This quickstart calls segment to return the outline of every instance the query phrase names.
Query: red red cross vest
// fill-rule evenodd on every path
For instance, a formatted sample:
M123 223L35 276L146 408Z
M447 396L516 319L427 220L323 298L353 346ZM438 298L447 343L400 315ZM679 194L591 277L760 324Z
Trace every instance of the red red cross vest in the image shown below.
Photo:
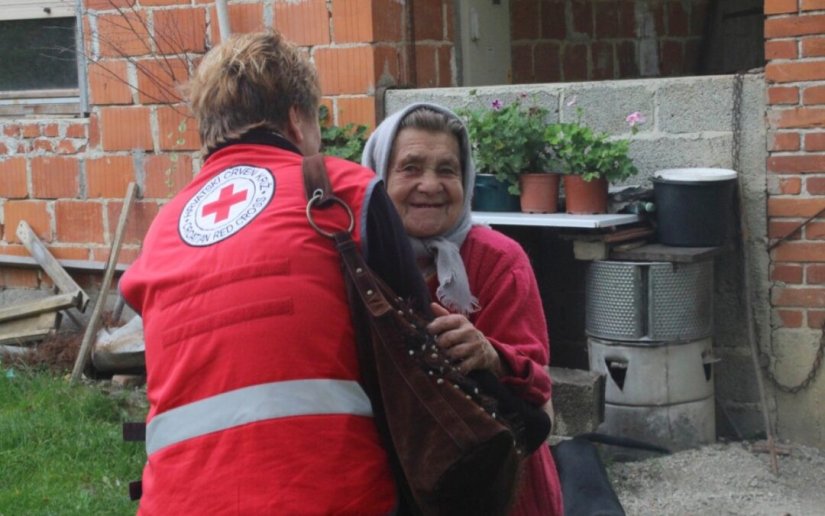
M198 177L162 209L146 235L141 255L122 277L119 285L127 302L142 315L146 342L147 390L150 406L147 422L147 455L139 513L149 514L386 514L394 508L396 496L386 454L379 442L368 399L360 386L355 344L338 254L330 240L320 236L307 224L300 155L267 145L235 144L210 155ZM353 210L356 224L352 236L360 243L363 206L376 177L371 171L350 162L327 157L328 172L335 191ZM315 218L324 227L345 227L349 220L342 210L334 209Z

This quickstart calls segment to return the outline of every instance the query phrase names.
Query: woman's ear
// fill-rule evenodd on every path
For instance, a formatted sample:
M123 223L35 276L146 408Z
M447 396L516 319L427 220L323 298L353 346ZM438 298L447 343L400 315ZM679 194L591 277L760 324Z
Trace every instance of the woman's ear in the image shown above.
M286 138L299 147L303 144L304 137L301 113L297 106L291 106L289 109L289 116Z

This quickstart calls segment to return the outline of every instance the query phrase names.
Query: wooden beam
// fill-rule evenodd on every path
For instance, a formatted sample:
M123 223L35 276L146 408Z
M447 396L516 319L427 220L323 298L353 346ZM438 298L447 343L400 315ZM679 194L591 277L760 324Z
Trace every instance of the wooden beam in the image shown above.
M20 344L34 340L38 340L52 333L60 322L60 313L55 311L37 314L26 318L9 321L0 325L0 343L11 343Z
M19 319L26 318L48 312L53 312L74 306L77 306L79 293L69 293L52 296L37 300L24 302L14 305L8 307L0 308L0 322L4 322Z
M79 293L77 309L84 311L89 300L88 296L67 272L61 266L40 240L25 220L21 220L17 228L16 234L32 256L40 265L61 292L68 293Z
M106 268L107 262L83 260L68 260L58 259L57 261L65 270L73 270L87 272L104 272ZM20 268L41 268L40 264L34 258L27 256L6 255L0 254L0 267L4 266ZM121 273L128 269L128 264L120 263L115 266L116 272Z
M127 218L135 197L137 188L135 182L130 182L127 189L110 252L105 273L101 285L99 294L85 331L83 339L71 376L71 380L74 384L79 380L89 358L92 341L97 331L97 327L114 273L115 266L117 262L125 229Z

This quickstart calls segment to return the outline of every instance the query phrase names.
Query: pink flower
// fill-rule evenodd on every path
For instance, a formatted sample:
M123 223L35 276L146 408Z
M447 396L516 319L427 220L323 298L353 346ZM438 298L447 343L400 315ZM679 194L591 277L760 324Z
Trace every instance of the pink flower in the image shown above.
M646 123L646 119L645 115L640 112L636 111L631 113L626 117L626 121L630 127L635 127L636 125L640 125Z
M501 100L497 99L496 99L492 101L491 106L493 110L498 111L502 109L503 108L503 104Z

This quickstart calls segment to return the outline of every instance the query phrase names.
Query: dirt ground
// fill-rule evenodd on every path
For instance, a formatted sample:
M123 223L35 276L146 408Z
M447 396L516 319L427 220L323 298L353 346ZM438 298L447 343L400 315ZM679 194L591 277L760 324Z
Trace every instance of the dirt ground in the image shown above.
M825 516L825 450L790 444L782 443L788 454L778 456L778 476L772 473L769 454L757 451L751 442L714 443L716 444L640 461L608 463L608 474L628 516L736 515L759 516Z

